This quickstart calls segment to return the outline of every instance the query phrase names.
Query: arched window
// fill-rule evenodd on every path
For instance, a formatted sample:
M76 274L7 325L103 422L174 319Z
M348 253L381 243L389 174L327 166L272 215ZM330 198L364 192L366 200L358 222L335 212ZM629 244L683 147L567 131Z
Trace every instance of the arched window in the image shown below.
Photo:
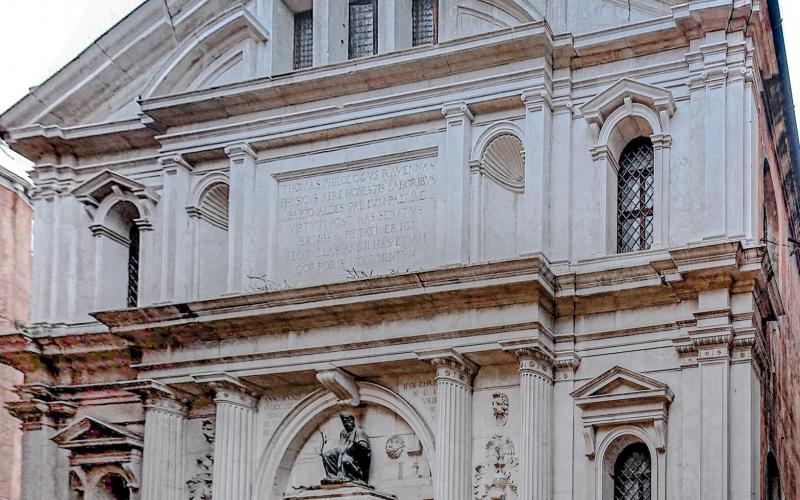
M651 500L651 461L649 449L644 443L637 442L627 446L618 455L614 468L614 500Z
M107 474L100 480L99 489L103 498L111 500L129 500L130 494L127 483L122 476L115 474Z
M138 303L139 289L139 262L140 240L138 227L132 223L129 233L128 261L127 274L127 307L137 307Z
M617 202L617 252L622 253L650 249L653 239L654 174L654 149L649 137L640 137L633 140L624 148L619 160Z
M96 237L96 264L97 275L96 292L97 308L101 310L125 307L137 307L140 295L140 262L141 244L140 229L141 216L136 206L128 200L115 203L107 213L101 224L96 224L91 228Z
M767 456L766 481L766 500L782 500L781 485L779 469L774 453L770 451Z

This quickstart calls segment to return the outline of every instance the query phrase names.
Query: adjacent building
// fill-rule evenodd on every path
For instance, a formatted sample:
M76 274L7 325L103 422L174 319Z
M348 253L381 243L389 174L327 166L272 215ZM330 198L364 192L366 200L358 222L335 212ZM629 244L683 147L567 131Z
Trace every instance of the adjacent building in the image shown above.
M328 499L721 500L789 498L800 486L798 359L800 268L800 158L777 1L749 0L167 0L148 0L0 118L1 134L13 149L34 161L32 198L35 214L31 323L0 337L0 359L24 373L19 400L8 406L23 428L22 499Z
M13 335L29 321L31 273L31 245L32 209L29 197L30 185L28 181L0 164L0 332ZM0 500L18 500L20 496L21 450L21 434L19 422L4 407L0 407L0 470ZM23 374L10 366L0 364L0 405L17 400L17 395L14 391L16 385L23 383Z

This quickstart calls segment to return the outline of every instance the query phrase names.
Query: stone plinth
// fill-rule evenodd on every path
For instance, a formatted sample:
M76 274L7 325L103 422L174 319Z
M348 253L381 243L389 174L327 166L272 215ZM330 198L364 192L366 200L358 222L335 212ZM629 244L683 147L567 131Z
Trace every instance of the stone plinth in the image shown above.
M361 485L347 484L341 485L323 485L297 493L289 494L283 497L286 500L326 500L330 499L345 500L397 500L394 495L379 492Z

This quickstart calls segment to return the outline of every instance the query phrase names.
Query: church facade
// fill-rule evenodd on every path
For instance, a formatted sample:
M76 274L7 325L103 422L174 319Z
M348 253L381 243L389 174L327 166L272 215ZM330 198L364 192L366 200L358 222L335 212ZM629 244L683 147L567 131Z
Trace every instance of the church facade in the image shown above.
M297 499L498 500L790 499L800 473L798 353L800 272L797 139L777 2L752 0L166 0L148 0L0 118L0 132L13 149L33 160L34 250L31 322L0 335L0 359L25 373L18 400L8 406L23 428L22 499L267 500Z

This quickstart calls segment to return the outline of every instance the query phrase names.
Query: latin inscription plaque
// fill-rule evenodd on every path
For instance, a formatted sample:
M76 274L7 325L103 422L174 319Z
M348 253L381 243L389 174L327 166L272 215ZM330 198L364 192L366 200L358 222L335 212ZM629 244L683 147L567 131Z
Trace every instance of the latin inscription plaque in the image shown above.
M435 156L351 170L325 173L281 180L279 184L276 273L292 285L338 281L428 268L435 257L436 202L439 178Z

